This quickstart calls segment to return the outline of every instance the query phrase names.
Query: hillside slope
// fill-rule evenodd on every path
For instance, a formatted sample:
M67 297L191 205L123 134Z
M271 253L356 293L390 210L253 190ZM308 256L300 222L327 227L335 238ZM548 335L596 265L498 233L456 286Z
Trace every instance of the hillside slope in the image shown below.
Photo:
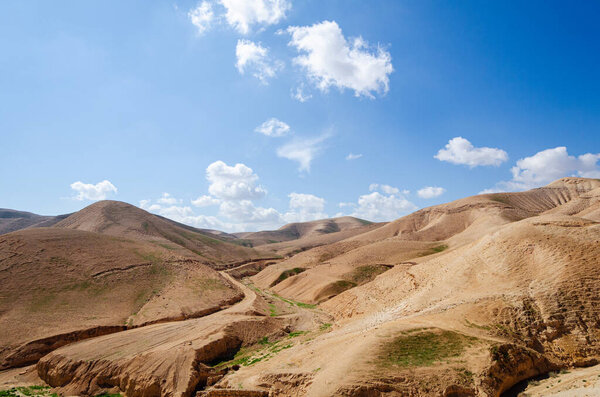
M372 224L372 222L349 216L341 217L304 222L300 222L287 224L276 230L272 231L247 232L243 233L235 233L235 235L241 239L248 240L255 246L277 243L305 238L318 237L325 235L342 231L361 228Z
M273 287L276 292L287 297L311 303L320 302L368 280L384 270L380 265L391 266L408 261L415 264L477 240L483 235L494 232L504 225L541 214L572 215L592 220L599 220L600 196L600 180L577 178L564 178L544 187L524 192L479 195L423 209L372 230L338 242L303 252L264 270L252 279L261 288ZM294 269L303 269L301 273L277 283L283 273Z
M70 214L55 216L45 216L34 214L29 212L6 209L0 209L0 234L3 234L31 227L49 227L59 222L70 215Z
M37 228L24 230L0 236L0 339L0 368L23 365L35 361L48 351L67 342L152 322L199 316L241 298L239 292L218 273L197 261L175 254L169 249L147 242L83 231L57 228Z
M193 257L199 257L205 264L212 264L241 261L262 257L261 253L253 249L229 242L235 241L211 232L203 231L150 213L127 203L115 201L106 200L97 202L71 215L65 219L57 223L54 227L94 232L109 235L147 241L173 251L178 254Z

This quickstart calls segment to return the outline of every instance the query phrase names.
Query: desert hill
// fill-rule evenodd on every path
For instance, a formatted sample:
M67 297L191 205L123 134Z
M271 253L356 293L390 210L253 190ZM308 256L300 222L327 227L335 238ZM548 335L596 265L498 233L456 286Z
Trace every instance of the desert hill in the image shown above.
M151 322L198 316L242 298L237 289L216 272L199 261L178 255L171 250L148 242L84 231L58 228L34 228L7 234L0 236L0 342L0 368L34 362L47 352L67 342Z
M56 216L45 216L34 214L29 212L6 209L0 209L0 234L3 234L31 227L49 227L69 216L69 214Z
M349 216L304 222L300 222L287 224L276 230L270 231L235 233L238 238L250 241L255 246L277 243L306 238L321 236L342 231L360 228L367 225L371 225L372 222Z
M260 272L251 277L240 267L218 273L202 266L203 277L211 275L225 284L224 289L201 288L201 296L188 305L202 307L209 293L216 305L230 295L242 300L225 309L199 317L173 316L171 321L147 325L171 310L182 313L195 295L181 287L198 268L195 261L183 271L178 263L168 274L180 274L165 289L146 300L146 320L131 315L131 299L121 283L150 283L153 272L125 278L115 263L132 262L137 252L154 252L154 237L137 237L139 228L126 237L58 228L31 229L0 236L0 281L16 283L11 293L1 295L8 303L0 308L0 329L26 322L36 304L52 305L64 319L68 310L98 312L94 303L80 289L55 290L55 277L44 276L60 269L63 280L74 276L52 261L53 252L66 252L74 258L92 248L121 255L124 260L96 253L79 265L77 274L89 277L88 265L98 269L94 274L116 277L114 282L121 321L138 321L129 329L60 346L54 345L34 355L40 344L26 344L33 361L41 356L35 367L40 379L63 395L96 395L104 392L140 396L471 396L495 397L516 395L522 382L542 375L554 379L562 370L597 365L600 355L600 180L580 178L564 178L541 188L519 193L484 194L430 207L383 225L370 225L259 246L265 247L313 239L317 245L278 262L262 263ZM164 266L183 261L176 251L164 248L154 254ZM33 322L36 330L59 325L45 308ZM43 237L50 232L83 233L87 236ZM26 324L17 333L5 330L0 338L18 340ZM318 239L353 231L363 232L318 243ZM49 291L57 296L34 301L34 297ZM573 377L564 379L582 389L584 383ZM29 274L35 274L40 279L27 286ZM547 387L559 390L558 379ZM71 241L83 241L69 251ZM597 375L596 371L584 371L584 376ZM114 293L100 289L107 299ZM105 243L91 243L90 237Z
M228 234L222 235L185 225L150 213L132 205L120 201L103 200L95 203L73 214L53 226L55 227L94 232L114 236L147 241L173 251L179 254L194 257L198 257L206 263L211 264L242 261L262 257L261 253L253 249L232 243L236 239L228 238Z
M287 278L273 287L275 291L285 296L312 303L323 301L374 276L383 270L380 265L392 266L407 261L419 263L433 255L467 244L510 223L542 214L561 214L577 216L600 221L600 180L577 178L564 178L547 186L525 192L488 194L470 197L445 204L425 208L375 229L326 246L319 247L299 254L265 270L252 279L259 287L273 286L283 273L295 269L304 269L296 276Z

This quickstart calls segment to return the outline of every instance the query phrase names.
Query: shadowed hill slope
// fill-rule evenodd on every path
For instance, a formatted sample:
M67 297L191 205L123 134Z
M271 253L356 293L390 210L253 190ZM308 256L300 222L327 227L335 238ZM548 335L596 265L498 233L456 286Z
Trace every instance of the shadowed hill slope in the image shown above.
M59 222L70 215L70 214L55 216L43 216L27 212L8 209L0 209L0 234L3 234L31 227L49 227Z
M153 214L129 204L122 202L105 200L97 202L75 213L58 223L53 227L89 231L109 235L148 241L179 254L194 257L198 256L207 264L242 261L262 257L261 253L253 249L229 242L234 240L225 238L213 233L194 228Z
M248 240L255 246L277 243L306 238L316 237L347 230L360 228L372 224L372 222L349 216L335 218L318 220L305 222L291 223L283 226L277 230L271 231L248 232L242 233L235 233L235 235L241 239Z

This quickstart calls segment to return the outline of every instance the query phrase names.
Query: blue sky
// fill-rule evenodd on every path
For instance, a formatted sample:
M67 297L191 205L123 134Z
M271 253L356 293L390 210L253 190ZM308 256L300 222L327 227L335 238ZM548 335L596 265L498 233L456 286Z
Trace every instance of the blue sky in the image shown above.
M487 2L303 0L111 1L7 1L0 2L0 129L2 148L0 159L0 206L50 215L76 211L98 199L107 198L125 201L192 225L227 230L255 230L280 226L287 222L350 214L373 220L391 220L416 209L487 191L515 191L543 185L559 177L573 175L600 178L600 47L599 4L595 2Z

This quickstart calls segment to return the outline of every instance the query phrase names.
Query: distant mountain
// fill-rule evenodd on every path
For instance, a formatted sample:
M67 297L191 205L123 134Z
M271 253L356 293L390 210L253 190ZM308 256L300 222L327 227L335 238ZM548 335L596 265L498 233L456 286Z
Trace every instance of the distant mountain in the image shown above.
M362 227L373 224L372 222L349 216L335 218L287 224L276 230L272 231L246 232L233 234L239 238L250 241L255 246L284 242L304 238L314 237Z
M0 209L0 234L4 234L23 229L33 227L48 227L53 225L69 216L70 214L55 216L46 216L38 215L33 213L8 209Z
M261 253L255 250L236 243L238 242L234 236L223 233L199 229L170 220L153 214L127 203L116 201L107 200L97 202L73 214L57 223L53 227L88 231L115 236L149 241L183 255L192 253L204 260L208 264L241 261L262 257Z

